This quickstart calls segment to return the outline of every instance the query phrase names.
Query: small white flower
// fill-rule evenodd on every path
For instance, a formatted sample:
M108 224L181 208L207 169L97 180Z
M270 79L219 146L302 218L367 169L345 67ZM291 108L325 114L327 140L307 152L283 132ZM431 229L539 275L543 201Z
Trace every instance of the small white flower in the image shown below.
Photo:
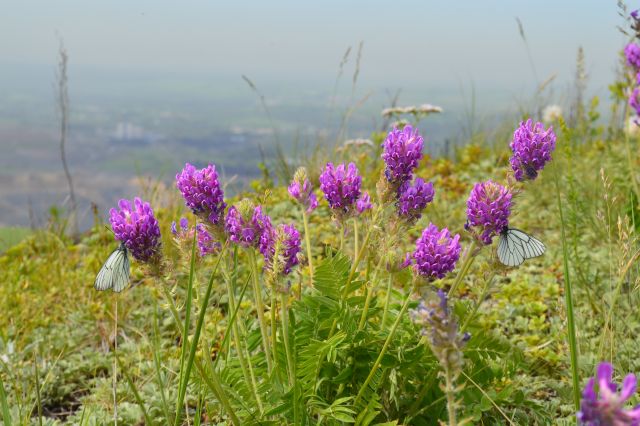
M557 104L553 104L548 106L543 110L542 117L544 123L547 124L553 123L563 116L563 112L561 107Z

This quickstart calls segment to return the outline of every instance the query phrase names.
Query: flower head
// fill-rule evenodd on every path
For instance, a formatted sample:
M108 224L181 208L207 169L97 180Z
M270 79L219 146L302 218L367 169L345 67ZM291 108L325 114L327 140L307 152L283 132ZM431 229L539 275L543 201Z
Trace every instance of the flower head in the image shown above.
M409 182L405 182L400 188L398 192L397 209L399 215L411 222L418 220L421 216L427 204L433 200L435 194L432 183L426 183L422 178L416 178L412 186Z
M518 181L533 180L544 167L547 162L551 160L551 154L555 148L556 137L551 126L545 131L543 124L538 122L534 125L531 119L521 123L514 133L513 139L510 145L513 152L510 162L515 177Z
M475 184L467 201L467 230L471 227L477 227L480 232L479 239L483 244L487 245L491 244L493 237L501 233L504 229L508 227L508 221L511 211L511 205L512 195L507 188L495 182L488 180L488 181Z
M435 225L431 224L421 232L423 233L416 242L416 247L411 259L416 273L430 280L443 278L445 275L453 270L459 258L461 247L459 242L460 237L457 233L453 238L448 229L444 228L440 231Z
M395 128L390 132L385 140L382 144L383 149L382 158L386 164L385 175L388 181L398 186L411 179L414 170L422 157L422 153L424 141L417 129L413 129L410 125L406 125L403 129Z
M144 202L140 198L136 197L132 206L130 201L122 198L118 203L119 210L112 208L110 211L110 220L116 239L122 242L131 252L134 258L142 262L155 262L159 259L161 242L159 225L148 202Z
M238 207L232 205L229 209L225 221L225 229L228 234L231 241L246 248L250 247L259 248L262 253L270 243L269 240L272 227L270 217L263 213L261 206L253 206L249 200L242 200Z
M196 214L216 225L221 223L226 205L223 199L223 191L219 182L215 166L210 164L205 168L198 170L192 164L187 163L182 171L176 175L176 183L185 200L185 204Z
M372 204L370 200L370 197L368 192L364 192L361 196L357 201L356 204L356 208L359 214L365 213L363 212L372 208Z
M555 104L546 106L542 112L542 119L544 123L549 124L553 123L563 116L563 111L561 106Z
M293 180L289 186L288 189L289 194L298 202L306 208L306 213L310 213L317 208L318 202L311 183L307 177L306 169L302 167L295 172Z
M203 223L201 223L196 225L195 230L197 233L197 243L199 255L202 257L220 250L221 244L215 241ZM183 217L179 221L179 229L175 221L171 224L171 231L178 244L190 244L193 238L194 227L190 227L187 219Z
M327 163L325 168L319 179L321 188L330 207L342 215L352 213L355 204L361 194L361 178L358 173L358 170L354 163L349 163L348 166L341 164L336 167L331 163Z
M580 410L576 415L581 425L590 426L599 426L604 425L621 426L625 425L634 426L640 426L640 404L632 409L624 409L624 403L635 394L637 382L634 374L628 374L623 381L622 388L618 395L617 391L618 387L612 380L613 368L611 364L604 362L599 364L596 377L589 379L583 391ZM598 386L598 393L596 393L595 386L596 382Z
M637 88L634 88L629 98L629 104L634 110L636 114L636 115L640 115L640 87L635 87Z
M631 42L625 47L624 52L626 59L628 65L632 67L636 70L640 70L640 46L635 43Z
M286 275L290 273L293 267L299 263L298 254L301 249L300 245L301 241L299 232L296 229L293 224L287 225L282 224L275 228L271 228L267 231L270 235L264 242L268 242L263 253L265 260L265 266L277 274L281 274ZM274 264L274 257L278 257Z

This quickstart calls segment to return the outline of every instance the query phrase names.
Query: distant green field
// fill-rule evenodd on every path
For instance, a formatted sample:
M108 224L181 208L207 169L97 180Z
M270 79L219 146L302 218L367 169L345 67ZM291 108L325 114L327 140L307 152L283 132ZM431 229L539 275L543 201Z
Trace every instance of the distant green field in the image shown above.
M32 232L29 228L21 227L0 227L0 252L2 252L8 248L18 243L19 242Z

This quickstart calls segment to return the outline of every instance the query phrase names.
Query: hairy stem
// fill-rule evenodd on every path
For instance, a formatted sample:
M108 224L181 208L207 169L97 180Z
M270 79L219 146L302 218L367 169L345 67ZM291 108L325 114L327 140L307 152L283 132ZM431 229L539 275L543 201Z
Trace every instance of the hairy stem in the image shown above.
M309 228L308 217L306 211L303 206L302 211L303 222L305 235L305 241L307 253L307 257L309 266L309 273L310 281L309 283L311 287L313 284L314 271L313 264L313 258L311 249L311 245ZM301 293L301 286L300 291Z
M249 249L248 252L253 281L253 288L256 305L256 309L262 338L262 346L264 350L267 363L268 373L271 374L273 367L273 362L269 342L269 336L267 326L264 315L264 306L262 298L262 293L259 280L258 271L257 260L253 249Z

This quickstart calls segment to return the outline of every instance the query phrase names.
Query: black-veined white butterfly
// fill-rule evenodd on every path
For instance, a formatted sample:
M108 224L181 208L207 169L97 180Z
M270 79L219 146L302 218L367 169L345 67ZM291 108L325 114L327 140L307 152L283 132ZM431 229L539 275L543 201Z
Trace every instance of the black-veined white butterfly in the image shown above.
M542 242L520 230L512 228L505 228L500 235L497 252L498 258L502 264L511 267L518 266L522 264L524 260L540 256L545 253L546 247Z
M120 292L128 285L130 276L130 263L128 255L128 250L122 242L119 247L114 250L109 256L98 273L94 284L94 288L101 291L111 289L115 292Z

